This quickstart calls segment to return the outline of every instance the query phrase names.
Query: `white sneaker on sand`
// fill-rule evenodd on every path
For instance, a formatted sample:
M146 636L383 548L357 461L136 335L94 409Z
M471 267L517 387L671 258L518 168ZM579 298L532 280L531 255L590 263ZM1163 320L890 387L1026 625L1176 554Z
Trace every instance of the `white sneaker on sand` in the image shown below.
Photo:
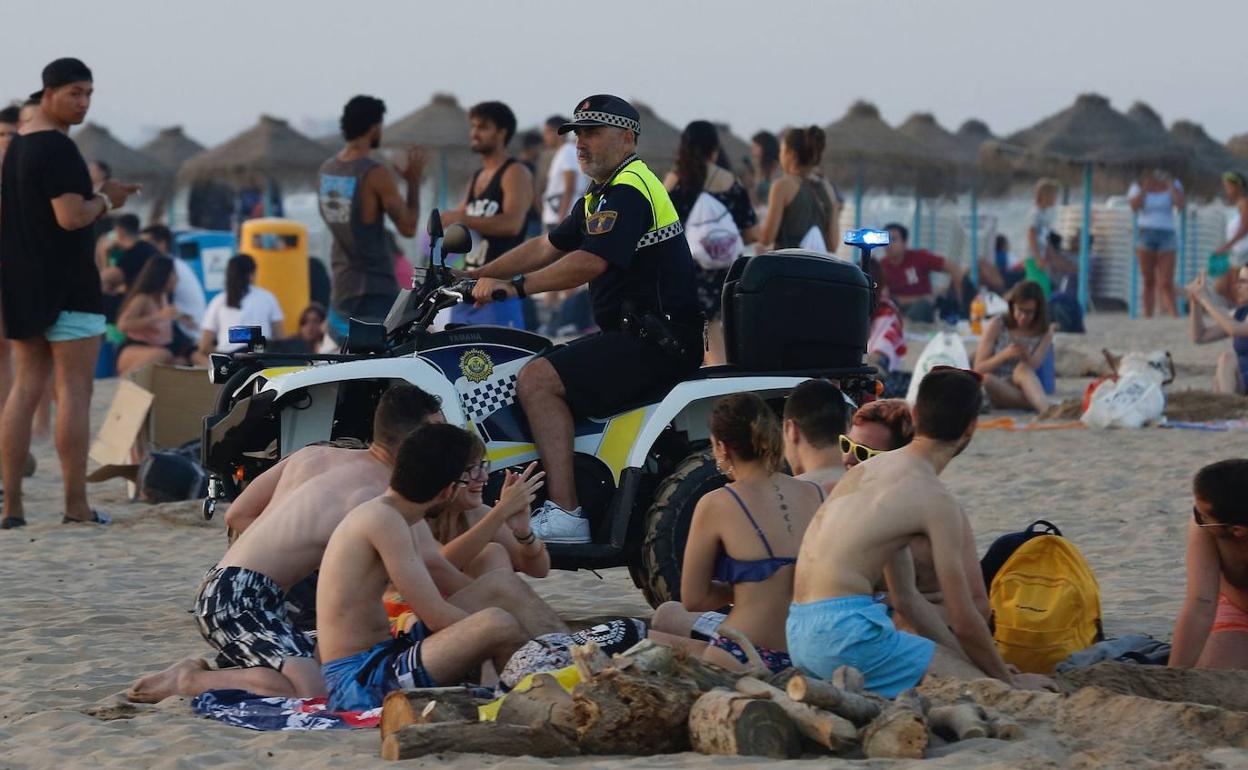
M548 543L582 544L591 542L589 521L582 514L582 508L579 506L571 512L564 510L554 502L548 500L532 514L531 529L539 538Z

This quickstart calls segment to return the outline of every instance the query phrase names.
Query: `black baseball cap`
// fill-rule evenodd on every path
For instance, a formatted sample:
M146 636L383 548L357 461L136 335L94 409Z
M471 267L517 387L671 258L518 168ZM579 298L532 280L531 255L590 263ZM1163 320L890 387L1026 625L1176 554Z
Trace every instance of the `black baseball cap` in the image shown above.
M42 76L43 88L31 94L30 99L35 100L41 99L44 91L50 88L55 88L76 82L87 81L93 81L92 72L80 59L69 57L55 59L43 69Z
M581 127L600 126L608 126L630 130L639 135L641 131L640 116L637 110L626 100L612 95L600 94L587 97L581 101L575 110L571 121L562 125L557 131L561 135Z

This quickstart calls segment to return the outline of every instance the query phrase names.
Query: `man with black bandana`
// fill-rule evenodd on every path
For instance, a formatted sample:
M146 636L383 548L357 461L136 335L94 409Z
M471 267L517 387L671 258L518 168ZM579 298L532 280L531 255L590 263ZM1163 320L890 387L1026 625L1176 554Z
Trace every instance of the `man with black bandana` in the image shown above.
M568 289L588 283L596 322L602 332L557 348L525 365L517 381L517 394L527 416L547 475L548 501L534 514L533 531L547 543L582 543L590 541L590 524L578 505L573 470L573 416L608 416L641 399L661 397L676 383L696 370L702 358L702 319L697 302L692 258L678 217L662 183L634 153L641 128L638 111L625 100L609 95L594 95L582 101L559 133L577 132L577 162L594 183L568 217L550 233L528 241L469 274L479 279L473 295L478 305L488 303L500 289L509 297Z

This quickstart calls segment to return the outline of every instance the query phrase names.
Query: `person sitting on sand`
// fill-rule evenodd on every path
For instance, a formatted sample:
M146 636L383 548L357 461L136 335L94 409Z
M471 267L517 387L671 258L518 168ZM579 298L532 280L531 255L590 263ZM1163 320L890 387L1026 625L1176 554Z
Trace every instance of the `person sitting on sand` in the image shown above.
M850 404L839 388L827 380L811 379L800 384L791 391L785 402L783 418L784 457L795 477L820 484L825 493L830 492L843 473L840 451L836 441L843 433L847 424Z
M1214 392L1242 395L1248 394L1248 266L1238 268L1232 289L1235 295L1237 307L1229 313L1222 309L1208 291L1206 272L1201 270L1196 279L1185 288L1190 299L1189 324L1190 338L1194 344L1204 344L1230 338L1232 342L1232 350L1223 352L1218 358L1213 385ZM1214 325L1206 327L1205 318L1206 313Z
M1048 323L1044 291L1037 282L1026 280L1016 285L1008 295L1008 312L991 320L984 331L974 357L974 369L985 376L985 389L994 408L1029 409L1038 413L1045 411L1050 404L1037 374L1048 353L1056 329Z
M234 668L209 671L198 657L188 658L161 672L139 679L126 694L134 701L154 703L176 694L195 695L210 689L245 689L260 695L311 697L324 692L308 629L314 628L316 572L332 531L351 509L385 491L398 447L407 435L426 422L442 422L439 400L414 386L400 383L385 391L375 412L373 442L367 451L316 445L299 450L253 480L228 509L226 525L242 533L204 580L196 600L196 616L202 635ZM443 558L426 524L417 526L415 536L423 545L422 556L440 589L453 602L469 611L499 605L518 617L532 636L568 630L551 608L509 570L481 570L483 576L473 581ZM480 560L499 567L508 557L499 545L484 548Z
M795 666L811 675L828 679L838 666L851 665L863 673L868 690L889 698L919 683L927 674L968 679L989 676L1023 687L1051 686L1046 677L1010 673L997 651L985 619L974 606L962 557L965 522L960 506L938 478L948 463L968 446L975 431L983 394L979 374L937 366L922 381L915 411L916 437L908 447L878 456L849 470L805 532L798 556L793 594L786 627L787 644ZM917 590L910 543L920 537L927 537L949 615L948 626ZM898 631L874 593L883 578L895 607L911 620L922 636Z
M841 464L847 470L877 455L899 449L909 444L915 434L910 405L904 399L884 399L866 403L855 411L852 417L849 432L838 437L838 447Z
M659 632L688 638L690 628L710 636L710 644L703 649L704 660L734 670L743 670L748 659L739 644L710 627L718 617L699 618L697 614L733 605L722 625L743 633L755 646L766 665L775 673L790 666L783 630L786 609L791 598L794 555L807 525L824 497L823 488L816 482L791 478L778 470L782 454L782 439L775 415L758 395L747 393L726 396L717 402L710 417L711 442L717 466L730 480L729 485L702 496L695 508L684 555L680 605L670 602L659 607L651 625Z
M450 424L426 424L405 439L398 451L387 491L350 511L330 537L322 562L317 602L318 641L324 661L322 671L328 691L327 708L343 712L379 708L387 691L455 684L489 661L500 671L513 653L530 638L515 618L500 608L489 608L470 614L443 599L424 564L412 528L426 517L437 517L481 463L485 449L476 436ZM382 593L390 582L411 602L421 621L399 637L392 637Z
M1193 521L1188 524L1186 555L1187 586L1185 599L1175 625L1169 666L1185 667L1248 669L1248 511L1245 507L1248 500L1248 459L1231 459L1204 466L1196 475L1193 484Z
M434 538L442 544L441 553L452 564L470 576L479 576L481 570L500 568L512 569L536 578L546 577L550 569L550 558L544 542L531 530L529 506L533 493L540 489L544 473L534 473L537 463L531 463L521 474L507 471L498 503L491 508L483 502L483 494L488 478L488 460L478 471L473 473L438 517L428 522ZM479 558L491 543L501 546L507 558L500 564L488 559L483 564ZM489 549L488 553L498 553L496 549Z

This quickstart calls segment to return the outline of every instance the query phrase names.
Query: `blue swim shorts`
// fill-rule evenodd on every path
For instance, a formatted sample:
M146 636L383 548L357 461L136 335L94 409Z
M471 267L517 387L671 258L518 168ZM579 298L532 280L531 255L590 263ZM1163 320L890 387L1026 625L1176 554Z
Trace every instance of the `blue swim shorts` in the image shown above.
M105 316L95 313L72 311L61 311L52 325L45 330L44 337L49 342L66 342L103 335L105 331L106 323Z
M422 622L418 622L409 632L395 639L385 641L357 654L327 662L322 665L322 672L328 691L327 708L332 711L363 711L380 707L386 694L392 690L434 687L438 686L424 669L421 657L421 642L432 633Z
M853 666L863 673L867 690L889 698L920 683L927 671L936 646L931 640L897 630L888 615L888 607L869 596L847 596L791 605L786 626L788 649L794 665L807 674L821 678L829 678L835 669L843 665Z

